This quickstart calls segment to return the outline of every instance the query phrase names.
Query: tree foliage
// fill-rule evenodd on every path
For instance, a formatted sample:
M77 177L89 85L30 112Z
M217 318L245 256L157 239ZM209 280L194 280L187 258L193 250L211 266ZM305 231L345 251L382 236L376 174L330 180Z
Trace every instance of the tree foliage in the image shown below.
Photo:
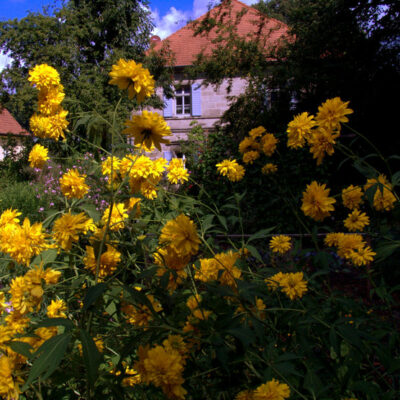
M216 15L210 13L196 28L198 34L207 35L212 29L217 36L213 40L216 46L210 55L201 54L191 73L206 75L208 83L219 84L225 78L246 77L253 88L257 87L261 94L268 88L279 88L280 102L287 102L291 98L297 98L297 112L313 108L327 98L338 96L350 101L357 112L354 121L355 126L371 137L375 136L392 147L390 134L396 123L396 105L394 101L400 88L399 48L400 44L399 31L400 2L389 0L279 0L261 1L255 6L264 16L278 18L289 26L289 39L284 46L265 49L263 42L266 38L261 35L253 35L251 39L240 35L236 29L241 17L233 14L228 18L231 0L224 0L220 12ZM288 104L281 120L287 119ZM278 100L277 104L280 109L284 109ZM260 31L264 20L260 18ZM253 115L249 115L249 120L255 119Z
M11 57L13 61L1 74L1 103L11 111L24 127L28 127L30 114L33 114L36 94L34 89L29 86L27 79L28 72L34 65L46 63L56 68L59 72L65 89L66 95L63 105L70 113L70 119L90 110L95 110L101 116L107 117L110 103L115 103L120 95L117 88L108 85L110 67L120 58L131 59L144 62L145 52L149 46L149 37L153 28L146 0L69 0L64 2L61 8L46 9L41 13L29 13L25 18L6 21L0 24L0 49ZM107 128L98 120L83 124L89 136L92 130L106 135ZM120 115L121 120L127 117L132 107L132 102L123 99ZM163 72L157 67L160 63L153 59L148 64L155 65L158 79Z

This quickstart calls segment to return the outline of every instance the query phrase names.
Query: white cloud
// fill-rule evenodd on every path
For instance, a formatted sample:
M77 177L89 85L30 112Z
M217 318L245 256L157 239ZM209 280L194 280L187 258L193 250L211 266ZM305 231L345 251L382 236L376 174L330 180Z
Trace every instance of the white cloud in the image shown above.
M5 67L11 63L12 59L6 54L0 53L0 71L4 69Z
M161 17L157 9L150 11L156 28L153 30L153 34L159 36L162 40L185 25L191 19L195 19L204 14L211 8L220 3L220 0L193 0L192 10L185 11L177 9L174 6L169 9L168 13ZM250 5L256 3L258 0L240 0L244 3Z
M161 17L157 9L152 12L152 17L154 21L155 27L153 34L160 36L161 39L164 39L172 33L184 26L190 18L191 14L190 11L186 11L178 10L175 7L171 7L168 12L168 13Z

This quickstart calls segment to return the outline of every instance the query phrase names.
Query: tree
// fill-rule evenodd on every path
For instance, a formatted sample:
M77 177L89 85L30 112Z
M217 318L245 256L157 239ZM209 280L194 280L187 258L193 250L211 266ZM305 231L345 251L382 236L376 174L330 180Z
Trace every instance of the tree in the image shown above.
M56 68L61 76L61 81L65 88L66 96L63 105L70 113L70 117L76 117L90 110L96 110L99 115L106 116L114 104L118 101L120 94L117 87L108 85L110 68L119 58L132 59L142 62L145 58L145 52L149 46L149 38L153 27L146 0L70 0L64 1L61 8L46 9L43 13L32 13L20 20L10 20L0 24L0 49L12 58L12 64L1 73L0 100L3 106L7 107L24 127L28 129L29 119L34 111L37 93L27 82L28 70L39 63L46 63ZM95 131L104 137L107 133L106 126L93 119L85 125L85 131ZM120 117L121 121L129 115L133 104L124 97L120 109ZM159 67L156 72L161 73ZM152 65L157 65L153 60Z

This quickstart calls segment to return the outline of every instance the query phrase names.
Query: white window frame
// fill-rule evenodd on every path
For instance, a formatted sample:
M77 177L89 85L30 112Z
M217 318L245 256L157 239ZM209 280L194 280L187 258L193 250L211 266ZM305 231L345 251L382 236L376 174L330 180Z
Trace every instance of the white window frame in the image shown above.
M176 87L174 93L174 115L178 117L185 117L192 116L192 100L191 85L187 84L183 84ZM182 106L182 112L178 112L178 99L182 99L182 103L181 108ZM185 112L187 107L189 108L189 112ZM187 101L190 104L186 104ZM187 89L187 91L184 90Z

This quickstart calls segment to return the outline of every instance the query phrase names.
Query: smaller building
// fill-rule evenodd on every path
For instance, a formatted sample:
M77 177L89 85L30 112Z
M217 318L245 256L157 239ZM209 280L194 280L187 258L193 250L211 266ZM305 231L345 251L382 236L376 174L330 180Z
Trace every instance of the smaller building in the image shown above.
M13 155L16 156L23 150L23 143L22 138L30 135L29 132L22 128L21 126L9 112L7 109L1 107L0 112L0 162L4 159L6 155L6 144L10 137L14 139L16 144L13 148Z

